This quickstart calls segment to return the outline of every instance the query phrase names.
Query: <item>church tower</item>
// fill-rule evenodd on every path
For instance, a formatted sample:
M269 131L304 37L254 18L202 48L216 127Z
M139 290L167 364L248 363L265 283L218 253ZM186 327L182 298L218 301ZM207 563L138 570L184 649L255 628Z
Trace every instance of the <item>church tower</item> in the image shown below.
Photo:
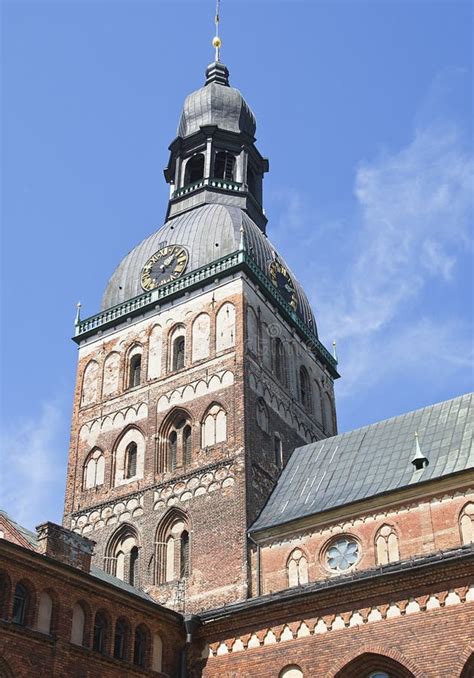
M75 339L79 350L64 517L65 525L96 542L95 565L144 590L161 603L186 611L202 610L245 599L255 593L249 580L250 547L246 531L262 508L280 472L296 446L337 433L332 379L337 378L336 362L318 340L316 322L303 289L267 237L267 221L263 208L263 180L269 164L255 146L256 119L240 92L229 85L229 72L217 56L207 69L204 87L187 96L164 175L171 191L164 225L134 248L119 265L106 285L101 312L85 320L77 319Z

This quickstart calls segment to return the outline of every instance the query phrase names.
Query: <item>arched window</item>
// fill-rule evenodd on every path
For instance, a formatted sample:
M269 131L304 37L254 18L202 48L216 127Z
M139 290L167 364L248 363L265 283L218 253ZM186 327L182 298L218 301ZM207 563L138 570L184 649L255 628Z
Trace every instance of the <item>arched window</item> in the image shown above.
M235 345L235 307L231 302L227 302L222 305L217 313L216 320L216 351L218 352L229 349Z
M53 602L51 596L46 592L42 592L39 597L38 615L36 627L39 632L47 634L51 634L51 627L53 608Z
M80 603L76 603L73 608L72 615L71 639L71 643L81 646L84 644L84 634L86 617L85 612L83 607Z
M215 403L208 411L202 423L202 447L205 448L225 441L227 437L227 419L225 410L219 405Z
M208 357L210 352L210 316L206 313L200 313L195 319L192 325L192 361L195 362Z
M220 151L215 154L214 168L214 172L213 177L232 181L234 177L234 171L235 157L231 154L226 151Z
M204 155L201 153L195 155L191 158L187 162L185 170L185 177L184 184L187 185L196 182L204 177Z
M98 387L99 367L97 361L91 360L87 365L84 371L82 386L82 391L81 406L86 406L94 403L97 401Z
M291 554L287 562L288 582L290 587L296 586L308 583L308 563L305 554L299 549L295 549Z
M192 459L192 439L191 437L192 433L191 426L186 425L183 430L183 452L184 464L185 466L190 464Z
M123 618L119 618L116 622L115 626L114 641L113 655L115 659L123 660L127 659L127 650L129 630L129 625L127 621Z
M135 354L130 358L129 371L129 380L128 387L132 388L140 385L141 381L141 354Z
M267 407L263 398L258 398L256 406L256 417L257 423L261 430L262 430L266 433L269 433L269 418L268 411Z
M275 465L279 468L283 468L283 455L282 442L280 437L277 433L274 436L274 461Z
M99 486L104 483L105 465L105 459L101 450L95 449L88 455L84 468L84 478L83 485L84 489L89 489L93 487Z
M460 514L460 524L461 540L462 544L468 544L474 541L474 503L470 502L464 506Z
M159 672L163 671L162 670L162 663L163 645L161 637L155 633L153 637L153 649L152 670Z
M114 457L114 482L116 486L131 482L139 478L143 477L144 470L145 448L145 439L141 431L134 426L130 426L120 435L115 446Z
M190 532L189 521L185 513L176 509L172 509L163 519L158 527L156 535L156 583L161 584L173 581L187 577L191 571L190 562Z
M311 388L309 376L307 371L305 367L301 365L299 373L300 383L299 382L300 390L300 401L304 408L308 411L312 411L312 405Z
M261 355L262 363L264 367L270 370L272 369L272 347L270 331L268 326L264 321L261 325L261 331L260 335L261 341Z
M286 357L282 341L277 337L274 342L274 369L275 375L278 380L282 385L286 386L287 382Z
M162 363L162 329L160 325L155 325L150 334L149 340L148 363L148 379L154 379L161 377Z
M112 535L106 547L105 566L106 571L120 579L127 582L133 586L137 586L139 577L139 540L137 531L132 525L124 524Z
M176 337L173 342L173 353L172 368L174 373L177 370L182 370L185 364L186 352L186 343L184 337Z
M148 635L147 631L142 624L135 629L133 663L138 666L142 667L146 667L147 643L147 639Z
M190 463L192 459L192 428L190 418L186 411L180 409L174 411L166 418L161 427L160 432L160 442L158 450L157 472L173 471Z
M375 544L377 560L377 564L381 565L393 562L396 562L400 560L399 552L398 537L393 527L389 525L383 525L378 531L376 535Z
M15 586L13 602L12 622L21 626L26 626L29 620L29 615L31 604L30 594L26 586L20 583Z
M108 628L108 624L107 619L104 613L100 611L98 611L95 616L94 622L93 635L93 650L105 655L106 649L107 638Z
M116 352L111 352L106 358L104 362L103 375L103 396L108 397L117 393L119 389L120 373L120 355Z
M125 457L125 478L130 479L135 477L137 472L137 444L132 441L127 445Z
M258 323L257 316L255 312L250 305L247 309L247 323L246 327L247 341L247 349L256 356L258 355L258 347L259 343L258 338Z

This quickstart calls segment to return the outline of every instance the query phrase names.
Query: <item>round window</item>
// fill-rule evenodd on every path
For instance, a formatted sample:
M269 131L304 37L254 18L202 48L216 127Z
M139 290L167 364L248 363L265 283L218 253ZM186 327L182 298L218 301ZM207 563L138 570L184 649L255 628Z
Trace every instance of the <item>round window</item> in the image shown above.
M342 537L331 543L326 552L326 561L327 565L331 570L338 571L345 571L349 569L359 560L360 554L359 545L357 541L350 537Z

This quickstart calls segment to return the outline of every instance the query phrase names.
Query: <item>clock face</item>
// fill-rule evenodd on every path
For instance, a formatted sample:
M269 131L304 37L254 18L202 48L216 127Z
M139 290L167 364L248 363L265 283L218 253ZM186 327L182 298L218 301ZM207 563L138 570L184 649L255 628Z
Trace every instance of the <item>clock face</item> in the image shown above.
M141 279L141 283L142 287L145 291L149 291L157 287L173 281L184 273L188 262L188 252L182 247L178 245L172 245L163 247L159 250L147 261L142 270Z
M296 310L298 302L295 288L288 271L278 259L276 259L270 263L269 270L270 278L286 301L291 305L294 310Z

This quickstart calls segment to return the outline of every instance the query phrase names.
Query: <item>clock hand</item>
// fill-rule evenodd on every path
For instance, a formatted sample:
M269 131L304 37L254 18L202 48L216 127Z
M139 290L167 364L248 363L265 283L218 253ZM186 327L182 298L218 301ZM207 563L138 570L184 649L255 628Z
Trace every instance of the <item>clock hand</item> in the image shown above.
M174 255L171 255L171 256L164 260L164 262L163 262L165 266L169 266L172 262L174 258Z

